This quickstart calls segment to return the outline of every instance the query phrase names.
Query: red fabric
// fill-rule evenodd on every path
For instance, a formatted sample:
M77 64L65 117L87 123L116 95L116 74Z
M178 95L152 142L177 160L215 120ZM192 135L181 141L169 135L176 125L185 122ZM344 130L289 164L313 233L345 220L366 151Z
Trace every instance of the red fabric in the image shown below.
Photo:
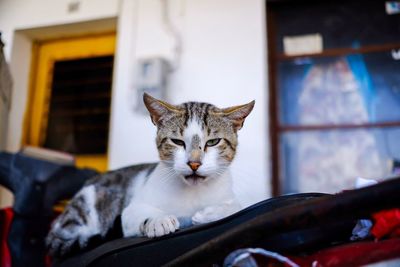
M386 236L390 236L394 237L395 236L399 237L400 235L400 209L390 209L392 210L387 210L378 212L372 215L372 216L374 220L374 225L372 229L371 228L371 233L375 238L380 239Z
M14 213L11 207L10 208L0 209L0 266L3 267L12 267L11 261L11 257L7 242L8 234L10 230L11 223L13 219L14 215ZM45 262L45 266L50 267L51 265L51 261L50 257L46 254ZM58 211L55 216L59 215Z
M396 238L377 242L373 241L363 242L358 242L334 247L322 250L309 256L303 257L288 257L300 266L333 267L350 267L363 265L391 259L398 258L400 254L400 239Z
M7 267L11 267L11 258L8 246L7 239L13 217L13 212L12 208L6 208L0 210L0 262L0 266Z

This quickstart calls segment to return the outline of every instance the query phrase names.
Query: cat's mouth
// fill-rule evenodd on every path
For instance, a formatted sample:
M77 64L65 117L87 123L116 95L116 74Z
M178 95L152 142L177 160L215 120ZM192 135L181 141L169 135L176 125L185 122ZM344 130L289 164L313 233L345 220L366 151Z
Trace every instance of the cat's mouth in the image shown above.
M205 181L207 177L205 176L198 175L194 173L193 174L185 176L183 177L185 178L184 180L186 184L191 185L196 185Z
M189 180L187 179L199 180L203 180L207 177L206 176L202 176L194 173L193 174L185 176L185 179Z

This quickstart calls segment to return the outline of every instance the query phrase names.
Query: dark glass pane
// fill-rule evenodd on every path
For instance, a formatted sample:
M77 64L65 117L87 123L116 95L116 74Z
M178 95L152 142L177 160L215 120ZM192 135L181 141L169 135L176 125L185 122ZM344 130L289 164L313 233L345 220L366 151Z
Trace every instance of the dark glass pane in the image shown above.
M385 1L290 1L274 4L275 21L277 36L275 42L278 52L283 53L283 37L317 33L322 34L324 49L348 47L356 48L360 46L374 45L388 43L396 43L400 42L400 15L388 15L385 10Z
M392 174L396 164L398 165L400 161L400 127L395 128L387 128L344 130L314 131L306 131L290 132L286 133L281 136L281 152L283 184L283 193L312 192L322 192L335 193L345 189L349 189L354 188L357 177L381 179Z
M400 60L395 60L390 50L385 52L369 53L361 55L349 55L345 57L306 58L283 61L278 64L278 82L280 105L280 122L284 125L332 125L389 122L400 121Z
M54 68L51 94L49 118L45 143L44 147L76 154L103 154L107 152L109 118L110 112L111 90L113 63L113 56L103 56L76 60L60 61L55 63Z

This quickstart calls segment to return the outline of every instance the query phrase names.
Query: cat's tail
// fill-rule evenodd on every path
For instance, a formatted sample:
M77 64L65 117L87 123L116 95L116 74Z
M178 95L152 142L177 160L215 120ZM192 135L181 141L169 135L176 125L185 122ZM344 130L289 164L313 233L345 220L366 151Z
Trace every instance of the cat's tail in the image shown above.
M95 208L96 198L96 192L94 184L89 186L84 187L71 201L63 213L56 218L46 239L46 244L49 254L54 257L61 257L70 252L72 248L76 246L82 248L86 246L89 239L94 236L100 233L100 227L97 212Z

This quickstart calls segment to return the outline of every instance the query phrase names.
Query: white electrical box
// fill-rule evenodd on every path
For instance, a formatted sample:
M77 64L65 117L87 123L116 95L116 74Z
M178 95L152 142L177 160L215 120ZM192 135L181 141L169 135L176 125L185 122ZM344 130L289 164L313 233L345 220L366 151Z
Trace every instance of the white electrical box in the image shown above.
M167 60L160 58L155 57L153 58L144 58L139 60L137 76L137 84L136 82L137 96L136 111L144 113L148 113L143 103L143 93L145 92L158 99L165 99L166 94L168 75L170 71L170 66Z

